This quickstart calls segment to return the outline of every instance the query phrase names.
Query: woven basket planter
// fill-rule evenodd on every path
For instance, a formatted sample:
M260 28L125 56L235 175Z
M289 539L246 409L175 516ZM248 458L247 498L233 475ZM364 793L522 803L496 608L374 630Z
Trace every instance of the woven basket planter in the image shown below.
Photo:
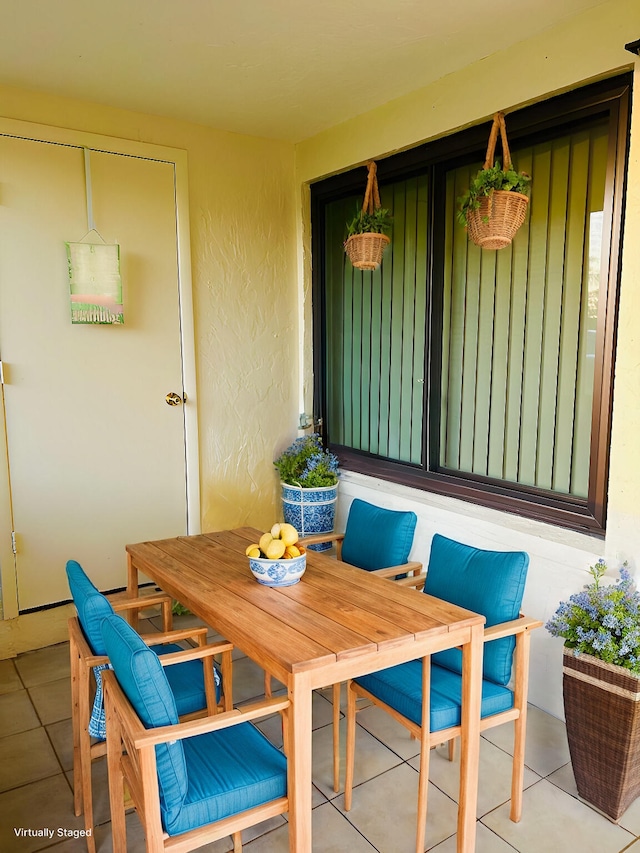
M353 266L358 269L365 270L374 270L378 268L382 260L384 250L391 240L387 235L379 233L367 232L360 234L355 234L348 238L344 245L345 250Z
M525 219L529 199L526 195L512 191L496 190L490 195L480 199L480 206L477 210L471 211L467 214L467 221L468 233L472 242L484 249L502 249L509 245Z
M640 679L622 667L605 663L587 654L574 655L572 649L565 649L563 659L563 691L567 734L575 779L579 796L616 823L640 793Z

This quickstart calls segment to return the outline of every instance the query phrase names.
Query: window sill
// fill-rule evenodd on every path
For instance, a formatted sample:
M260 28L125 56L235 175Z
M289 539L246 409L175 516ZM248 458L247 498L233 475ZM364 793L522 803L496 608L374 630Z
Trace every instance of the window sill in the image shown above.
M601 549L602 535L590 532L574 530L558 526L539 520L499 510L434 492L423 490L393 482L367 474L341 469L340 480L348 494L350 487L360 487L384 493L424 507L437 509L447 513L498 526L520 533L540 538L553 543L579 549L591 554Z

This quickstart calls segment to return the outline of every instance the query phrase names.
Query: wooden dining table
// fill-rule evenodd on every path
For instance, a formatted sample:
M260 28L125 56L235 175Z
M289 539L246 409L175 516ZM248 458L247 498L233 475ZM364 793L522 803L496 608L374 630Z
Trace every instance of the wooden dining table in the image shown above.
M326 554L307 550L307 569L299 583L286 587L269 587L259 584L251 574L245 548L259 539L260 532L250 527L128 545L128 591L135 593L142 572L286 686L291 703L288 741L289 791L289 840L291 853L312 853L312 690L453 647L463 648L463 698L462 707L460 788L457 831L458 853L473 853L475 846L481 687L483 616L335 560Z

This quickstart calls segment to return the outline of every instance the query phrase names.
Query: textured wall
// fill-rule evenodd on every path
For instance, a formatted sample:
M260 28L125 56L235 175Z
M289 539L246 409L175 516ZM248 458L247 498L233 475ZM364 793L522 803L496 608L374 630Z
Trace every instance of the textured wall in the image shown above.
M277 147L266 164L256 140L236 139L233 151L197 170L191 181L198 185L197 198L192 197L193 266L198 370L203 531L249 523L268 527L281 515L273 457L295 436L298 417L298 304L295 279L293 176L291 151Z
M623 46L637 37L640 32L640 4L635 0L611 0L536 36L419 90L302 142L296 148L297 181L304 184L364 162L489 118L498 109L511 109L635 65L635 112L632 119L614 404L607 530L606 540L572 532L419 491L393 487L372 478L349 474L342 481L338 511L339 523L344 521L351 498L360 496L386 506L415 509L419 519L412 558L427 562L432 533L439 532L480 547L527 550L531 558L525 603L526 614L547 620L561 601L589 581L588 566L602 554L614 565L626 558L640 578L640 337L637 330L640 307L640 174L640 63ZM561 717L561 641L540 630L533 635L530 698L533 703ZM301 252L300 266L305 270L304 289L308 306L310 287L308 245ZM310 355L304 365L305 388L312 386Z
M270 525L280 514L277 478L271 461L295 436L299 410L299 311L296 269L296 235L294 179L294 150L291 144L217 131L191 124L0 86L0 114L10 118L82 130L184 149L188 155L191 244L199 422L202 530L210 530L243 524Z

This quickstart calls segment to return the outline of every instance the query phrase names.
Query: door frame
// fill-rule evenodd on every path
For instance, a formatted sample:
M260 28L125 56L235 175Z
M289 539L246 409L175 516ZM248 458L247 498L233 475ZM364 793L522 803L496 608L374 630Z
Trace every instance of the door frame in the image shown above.
M185 447L187 534L201 533L198 423L195 342L191 268L187 153L185 150L81 131L0 117L0 135L29 140L52 143L104 153L125 155L170 163L174 167L175 190L177 262L183 388L185 397L183 408ZM0 500L0 579L2 591L2 620L18 618L18 590L15 558L12 540L13 525L10 482L10 464L5 424L3 389L0 389ZM10 384L10 364L4 363L5 384Z

